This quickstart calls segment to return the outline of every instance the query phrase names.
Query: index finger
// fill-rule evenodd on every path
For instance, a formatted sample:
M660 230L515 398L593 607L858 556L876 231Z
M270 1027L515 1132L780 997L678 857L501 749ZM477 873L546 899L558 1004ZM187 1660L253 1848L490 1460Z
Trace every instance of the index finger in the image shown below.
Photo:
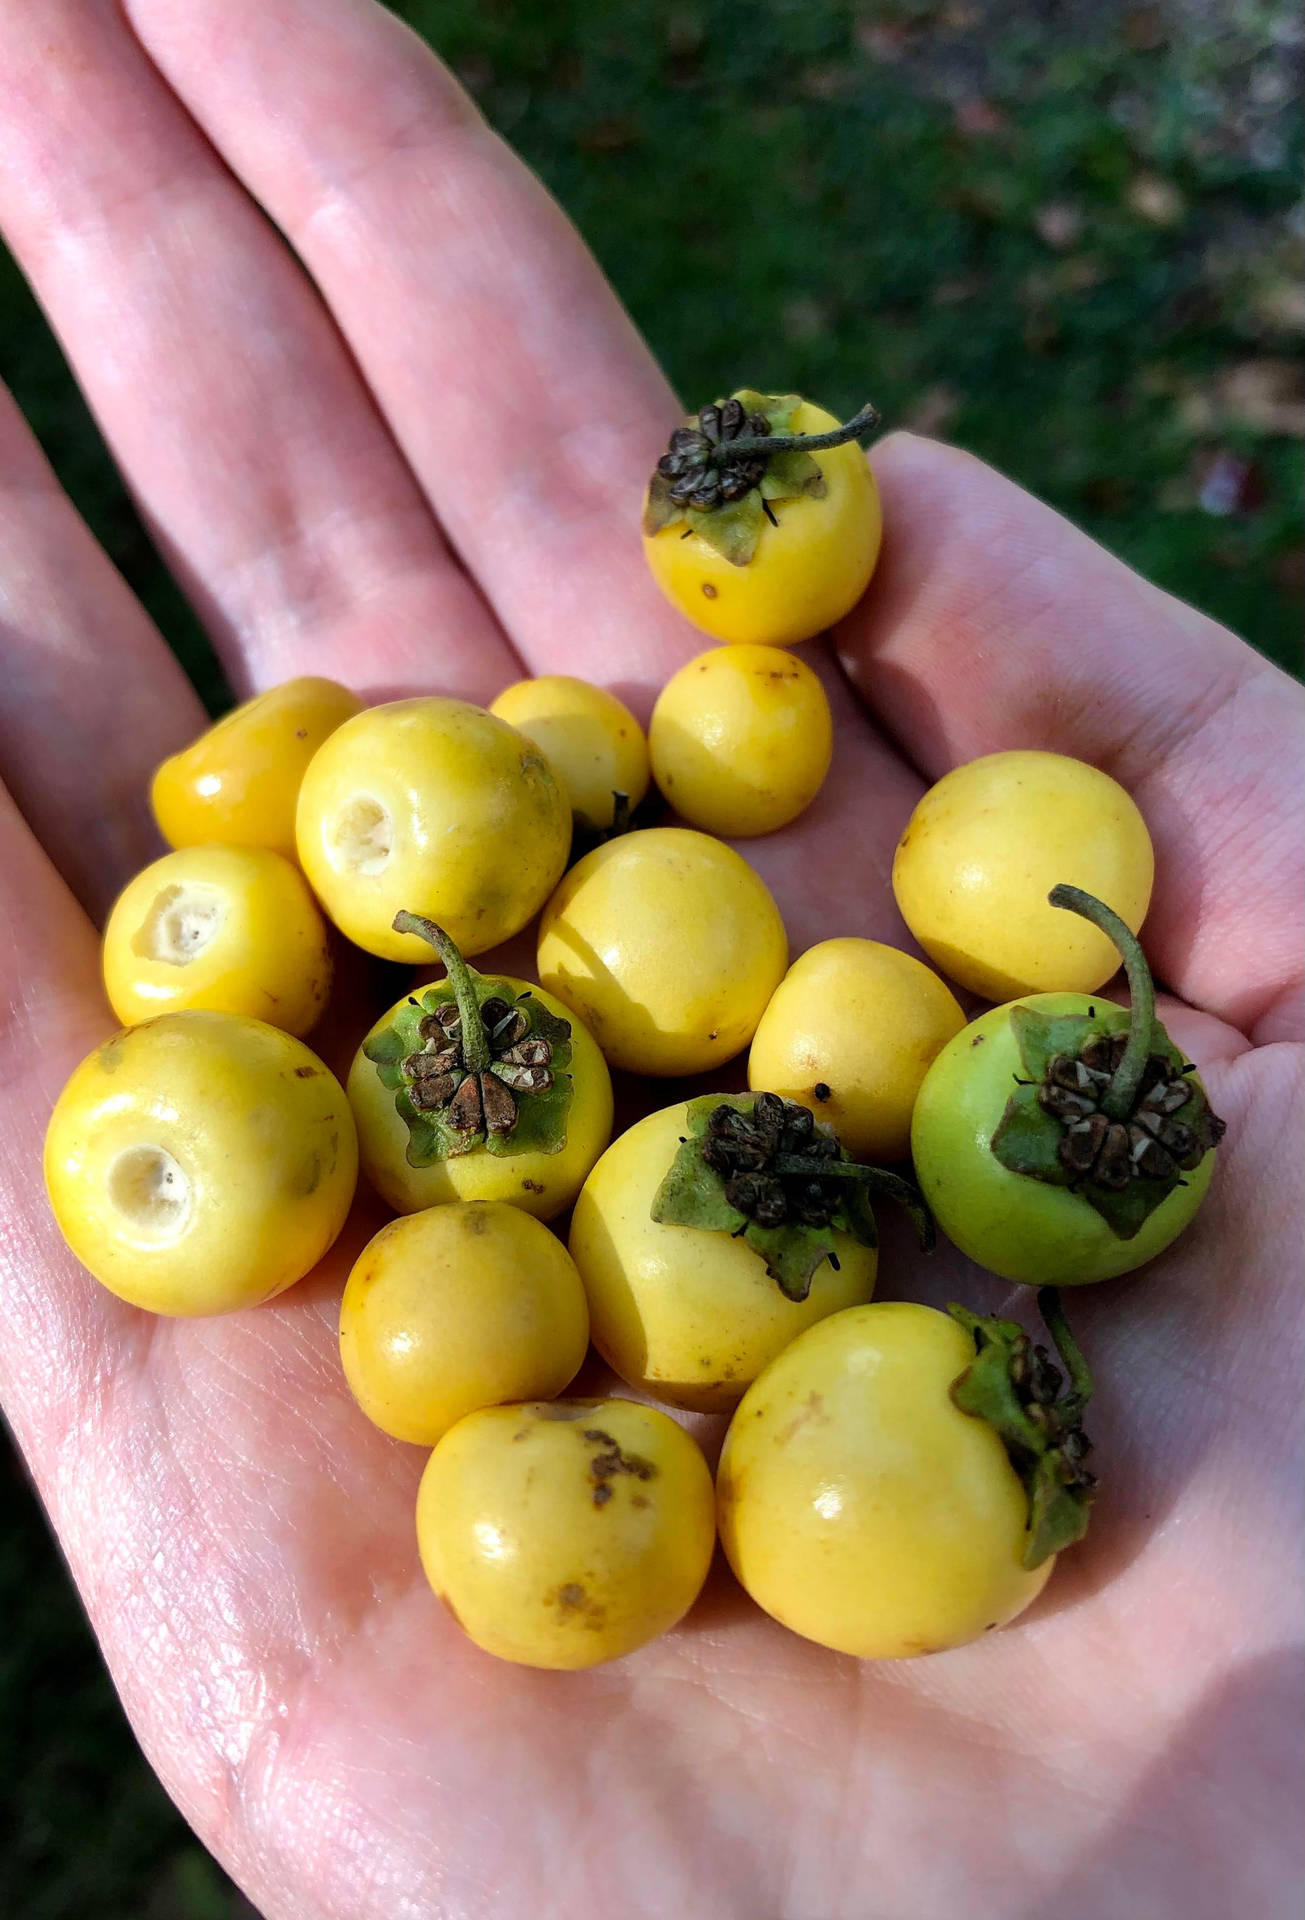
M1300 1033L1301 906L1305 885L1301 815L1305 694L1290 678L1218 624L1151 585L1046 506L966 453L896 434L875 449L874 462L885 499L886 544L872 588L836 636L843 667L920 770L932 779L970 758L1002 749L1038 747L1077 756L1111 773L1136 799L1155 841L1158 870L1145 941L1158 972L1170 989L1262 1041Z

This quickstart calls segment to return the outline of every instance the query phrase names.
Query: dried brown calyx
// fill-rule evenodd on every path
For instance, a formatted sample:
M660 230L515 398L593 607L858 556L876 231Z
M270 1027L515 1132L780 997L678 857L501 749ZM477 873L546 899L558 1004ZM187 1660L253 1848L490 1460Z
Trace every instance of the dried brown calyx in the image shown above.
M652 1218L660 1223L698 1227L744 1239L764 1260L767 1271L791 1300L806 1299L814 1273L825 1259L838 1269L835 1234L842 1231L870 1248L878 1244L870 1193L888 1195L909 1211L925 1248L933 1244L933 1222L916 1188L895 1174L850 1161L830 1127L815 1121L809 1110L770 1092L699 1098L687 1104L685 1135L653 1201Z
M570 1023L551 1012L531 988L474 972L442 929L416 914L400 913L395 928L427 939L445 964L448 978L404 1002L364 1044L363 1053L373 1064L383 1085L395 1094L395 1108L410 1131L406 1158L416 1167L481 1148L500 1154L530 1151L558 1152L565 1143L572 1091Z
M409 1098L419 1114L442 1110L449 1125L457 1132L507 1133L518 1123L518 1096L546 1093L554 1086L552 1041L531 1029L531 1022L521 1007L492 996L477 1009L483 1045L474 1050L477 1061L487 1055L485 1066L472 1066L464 1043L462 1016L456 1002L443 1004L421 1018L418 1028L424 1046L401 1061L402 1070L409 1082Z
M712 403L700 409L695 426L680 426L672 432L667 452L658 460L657 471L666 483L667 496L676 504L708 512L741 495L757 484L766 470L766 455L752 451L734 452L731 446L743 436L771 436L771 424L763 412L748 412L739 398L733 397L721 403Z
M722 1103L710 1113L701 1152L705 1164L724 1179L725 1198L733 1208L764 1226L776 1227L791 1222L826 1228L847 1195L840 1181L828 1173L831 1163L841 1160L840 1146L834 1134L816 1128L812 1113L805 1107L768 1093L759 1094L750 1114Z
M1154 984L1137 938L1118 915L1095 898L1071 886L1056 886L1049 903L1077 913L1108 934L1124 958L1132 999L1130 1012L1085 998L1082 1011L1049 1014L1017 1002L1008 1016L1027 1078L1019 1078L990 1141L991 1152L1008 1170L1073 1190L1093 1207L1121 1240L1134 1237L1150 1215L1221 1140L1226 1126L1212 1111L1193 1066L1182 1058L1154 1013Z
M1119 1192L1137 1178L1169 1180L1181 1172L1195 1170L1206 1152L1222 1140L1226 1125L1204 1104L1186 1120L1175 1117L1193 1104L1193 1088L1184 1068L1175 1072L1172 1061L1159 1053L1148 1055L1139 1083L1136 1101L1126 1118L1115 1119L1103 1108L1103 1100L1124 1059L1129 1037L1121 1033L1096 1035L1078 1054L1053 1054L1037 1092L1038 1105L1061 1122L1065 1131L1056 1151L1062 1165L1071 1174Z
M683 522L685 535L697 534L734 566L748 565L767 521L776 524L775 504L804 495L820 499L827 491L823 469L812 454L863 437L879 422L875 407L867 405L846 423L821 434L802 434L791 431L793 417L802 403L798 395L767 395L743 389L726 400L713 402L677 426L650 479L642 526L649 536Z

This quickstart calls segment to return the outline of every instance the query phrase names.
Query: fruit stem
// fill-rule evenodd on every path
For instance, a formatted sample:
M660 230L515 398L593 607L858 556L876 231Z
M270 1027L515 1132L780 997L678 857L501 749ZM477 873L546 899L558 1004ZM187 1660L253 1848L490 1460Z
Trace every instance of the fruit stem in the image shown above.
M1048 897L1050 905L1077 913L1107 935L1120 952L1129 984L1131 999L1130 1022L1126 1050L1113 1074L1099 1105L1111 1120L1124 1121L1131 1116L1153 1043L1155 1000L1153 981L1138 938L1121 918L1096 897L1072 885L1061 884L1054 887Z
M893 1200L907 1212L913 1223L922 1251L931 1253L936 1245L936 1229L933 1217L917 1188L909 1181L885 1169L845 1160L820 1160L805 1155L776 1153L769 1163L769 1170L781 1176L855 1180L865 1185L874 1193Z
M712 465L722 466L742 455L762 455L793 451L812 452L832 448L868 434L880 423L880 415L873 403L867 403L852 418L842 425L822 433L777 435L741 435L733 439L722 441L713 449L710 458Z
M461 1027L460 1043L464 1067L472 1075L487 1071L491 1063L491 1054L474 988L472 971L449 935L431 919L401 910L392 923L394 931L418 936L433 947L446 969L460 1017Z
M1093 1393L1093 1381L1085 1360L1069 1327L1058 1287L1044 1286L1038 1290L1037 1298L1039 1310L1067 1371L1072 1389L1071 1397L1075 1411L1073 1417L1076 1422Z

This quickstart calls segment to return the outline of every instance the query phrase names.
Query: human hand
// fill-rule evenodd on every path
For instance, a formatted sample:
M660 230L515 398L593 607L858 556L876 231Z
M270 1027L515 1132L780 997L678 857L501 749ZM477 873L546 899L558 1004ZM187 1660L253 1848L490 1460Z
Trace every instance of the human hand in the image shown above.
M746 849L776 891L796 950L840 932L903 940L887 881L895 839L925 781L979 752L1028 744L1078 754L1121 779L1149 819L1159 864L1146 947L1230 1135L1198 1226L1140 1277L1075 1295L1076 1327L1099 1382L1092 1421L1104 1491L1092 1532L1012 1630L933 1659L877 1667L830 1656L768 1623L720 1576L683 1628L612 1668L567 1677L496 1665L463 1641L420 1577L411 1520L421 1456L372 1432L344 1391L334 1316L355 1234L326 1267L271 1305L215 1322L157 1322L117 1304L66 1255L44 1204L37 1147L55 1092L106 1028L92 916L154 847L143 799L150 768L202 724L185 680L6 408L0 415L0 571L5 699L0 721L0 1075L10 1118L0 1150L0 1387L144 1748L198 1831L272 1920L393 1920L608 1912L696 1920L928 1920L964 1904L994 1920L1279 1911L1297 1865L1290 1688L1295 1684L1299 1193L1299 689L1227 634L1145 584L1036 502L962 454L897 436L875 450L889 533L877 579L823 667L839 730L836 763L821 799L790 829ZM637 496L678 408L574 233L420 46L369 0L13 0L0 16L0 215L161 543L240 692L304 671L334 674L372 698L432 689L484 700L523 671L569 670L612 685L641 706L699 642L657 598L638 553ZM1005 1290L941 1256L926 1270L894 1239L885 1282L910 1296L1000 1306Z

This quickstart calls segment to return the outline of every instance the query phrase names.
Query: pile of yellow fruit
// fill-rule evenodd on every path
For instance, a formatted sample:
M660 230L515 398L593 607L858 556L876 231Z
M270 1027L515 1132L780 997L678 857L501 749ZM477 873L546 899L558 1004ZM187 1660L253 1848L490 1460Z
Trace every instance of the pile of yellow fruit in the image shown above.
M742 1586L776 1619L823 1644L869 1658L957 1645L1023 1610L1084 1522L1092 1487L1080 1417L1091 1386L1054 1292L1039 1296L1069 1379L1015 1322L872 1300L878 1255L873 1200L887 1196L995 1272L1047 1288L1130 1270L1169 1243L1200 1203L1221 1128L1155 1018L1137 934L1151 893L1152 846L1137 807L1107 775L1052 753L999 753L948 774L904 824L892 882L905 921L929 958L968 991L1007 1002L971 1024L941 976L913 954L857 937L828 940L791 960L780 905L731 840L780 830L816 799L835 751L829 705L817 674L786 650L847 612L870 580L880 541L875 483L849 429L794 398L742 395L681 428L648 492L644 542L658 582L721 646L689 661L659 694L648 731L613 693L561 675L521 681L484 708L432 695L368 708L329 680L297 679L250 700L157 770L151 797L169 851L125 887L104 930L104 987L122 1028L77 1067L46 1135L46 1183L62 1234L95 1278L136 1307L174 1316L248 1310L302 1279L342 1232L361 1174L394 1215L357 1257L340 1303L340 1361L362 1412L395 1439L432 1449L417 1501L417 1542L433 1588L480 1647L531 1665L578 1668L627 1653L680 1620L703 1586L718 1532ZM713 1075L747 1050L746 1091L695 1087L613 1135L612 1069L653 1081ZM405 970L383 1015L331 984L342 941ZM732 1417L716 1485L696 1439L648 1401ZM562 1400L592 1345L638 1397ZM355 1049L344 1085L303 1041L327 1011ZM534 963L472 965L538 922ZM1134 1011L1093 1000L1124 954ZM769 464L753 442L789 435ZM547 1225L570 1213L568 1245Z

